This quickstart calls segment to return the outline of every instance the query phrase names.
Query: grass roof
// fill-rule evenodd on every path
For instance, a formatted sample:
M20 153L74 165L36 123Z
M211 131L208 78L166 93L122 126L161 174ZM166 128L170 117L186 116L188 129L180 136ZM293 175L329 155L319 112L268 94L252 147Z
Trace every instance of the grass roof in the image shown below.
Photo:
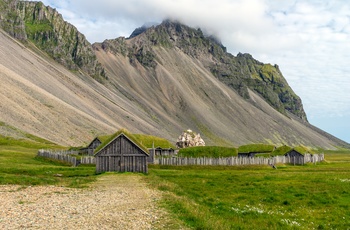
M95 154L105 147L112 141L117 137L122 134L132 141L133 142L145 152L147 153L149 152L147 148L135 138L136 137L125 129L121 129L112 135L102 136L101 142L102 141L102 144L98 146L95 150ZM104 139L103 142L102 139L103 139Z
M293 148L289 146L284 145L282 146L281 146L277 148L273 151L271 155L273 156L284 155L293 149Z
M168 148L172 148L174 149L175 147L171 142L166 139L159 137L150 135L140 134L133 134L133 135L137 140L148 148L152 148L154 143L154 147Z
M243 145L238 148L238 153L262 153L271 152L273 151L275 147L274 145L264 144L246 144L248 145Z
M299 146L294 147L294 151L295 150L299 152L304 155L305 154L309 153L310 154L314 154L316 151L313 149L309 147L303 145L299 145Z
M114 135L113 134L111 135L105 135L96 137L101 141L101 143L107 142L105 141L109 140L110 137Z
M194 146L196 147L192 147L184 148L180 149L178 155L182 157L216 157L214 158L221 157L226 157L237 156L237 149L232 147L211 146L210 146Z
M294 150L302 154L303 155L307 153L314 154L315 152L316 151L308 147L302 145L294 147L295 148L288 146L284 145L277 148L272 152L272 156L283 155L284 155L289 152L289 151Z

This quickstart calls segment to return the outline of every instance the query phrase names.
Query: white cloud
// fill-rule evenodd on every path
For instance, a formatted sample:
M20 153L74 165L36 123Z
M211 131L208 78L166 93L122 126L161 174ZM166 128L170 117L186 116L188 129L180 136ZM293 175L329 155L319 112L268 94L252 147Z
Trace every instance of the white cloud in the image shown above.
M260 61L278 64L282 72L292 87L302 99L309 118L350 116L350 68L348 63L350 56L350 2L338 0L325 1L313 0L304 1L298 0L291 1L269 0L223 0L219 1L209 0L131 0L127 1L117 0L60 0L43 0L44 3L57 8L67 20L73 24L92 42L100 42L107 38L115 38L121 36L129 36L134 29L147 22L159 22L166 18L177 19L190 26L199 27L220 37L222 42L231 53L247 52Z

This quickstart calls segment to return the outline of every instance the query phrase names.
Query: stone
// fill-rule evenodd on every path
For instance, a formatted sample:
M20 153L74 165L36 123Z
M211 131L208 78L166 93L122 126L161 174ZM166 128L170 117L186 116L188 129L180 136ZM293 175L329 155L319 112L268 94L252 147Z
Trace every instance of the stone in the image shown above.
M182 148L198 146L205 146L205 142L204 141L201 137L199 133L197 134L191 130L189 129L185 131L178 137L176 144L177 149L178 148Z

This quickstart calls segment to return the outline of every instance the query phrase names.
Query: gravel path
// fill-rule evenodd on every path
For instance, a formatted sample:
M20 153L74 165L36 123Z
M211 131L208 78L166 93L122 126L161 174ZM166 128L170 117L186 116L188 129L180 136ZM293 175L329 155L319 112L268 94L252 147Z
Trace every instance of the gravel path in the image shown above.
M0 186L0 229L147 229L162 228L161 222L167 219L167 213L156 205L161 196L159 192L148 188L139 175L108 174L101 177L92 185L87 189L79 189L51 186L45 186L23 187L15 185L4 185Z

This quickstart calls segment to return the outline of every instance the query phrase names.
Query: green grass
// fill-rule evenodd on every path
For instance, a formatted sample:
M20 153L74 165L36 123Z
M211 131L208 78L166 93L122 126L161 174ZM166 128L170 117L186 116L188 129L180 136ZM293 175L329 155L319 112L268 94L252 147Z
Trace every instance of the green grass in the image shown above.
M137 141L138 141L144 145L148 148L152 148L154 142L154 147L168 148L172 148L174 149L175 147L171 142L166 139L150 135L138 134L133 134L133 135Z
M278 169L274 170L268 166L220 167L208 167L190 166L184 167L150 165L149 175L143 177L151 186L164 192L162 204L172 215L190 228L197 229L348 229L350 225L350 151L345 149L340 151L324 151L326 155L326 162L315 165L310 164L302 166L278 165ZM42 148L63 148L40 138L28 135L26 140L21 140L0 136L0 184L16 184L25 186L34 185L58 185L74 187L83 187L96 180L95 167L91 166L72 167L60 162L36 157L37 149Z
M48 21L44 21L37 23L33 23L33 21L26 21L25 24L25 29L27 34L30 39L34 40L36 35L40 33L44 33L44 32L48 33L51 31L53 31L53 27L51 23L47 20Z
M303 146L304 145L301 145L294 147L295 150L303 154L309 153L313 154L318 152L316 150L309 147Z
M224 157L237 156L237 150L238 149L229 147L209 146L199 146L197 147L192 147L180 149L178 155L182 157Z
M16 184L25 186L34 185L58 185L74 187L84 187L86 184L95 180L95 166L87 166L71 167L64 163L43 158L36 156L38 149L43 148L52 148L56 149L63 148L40 138L28 135L31 139L19 140L13 138L5 137L0 135L0 184ZM56 176L60 174L63 176Z
M273 151L275 147L274 145L262 144L247 144L249 145L244 145L239 147L238 150L239 153L250 153L248 152L261 153L271 152Z
M190 227L194 229L348 229L350 225L350 151L342 152L327 152L326 158L328 162L316 165L294 166L279 165L277 171L268 166L224 167L209 167L189 166L185 167L167 166L151 166L149 170L149 176L145 178L153 186L164 192L164 207Z
M282 146L281 146L275 149L271 154L273 156L283 155L287 153L288 152L293 149L293 148L289 146L284 145Z

